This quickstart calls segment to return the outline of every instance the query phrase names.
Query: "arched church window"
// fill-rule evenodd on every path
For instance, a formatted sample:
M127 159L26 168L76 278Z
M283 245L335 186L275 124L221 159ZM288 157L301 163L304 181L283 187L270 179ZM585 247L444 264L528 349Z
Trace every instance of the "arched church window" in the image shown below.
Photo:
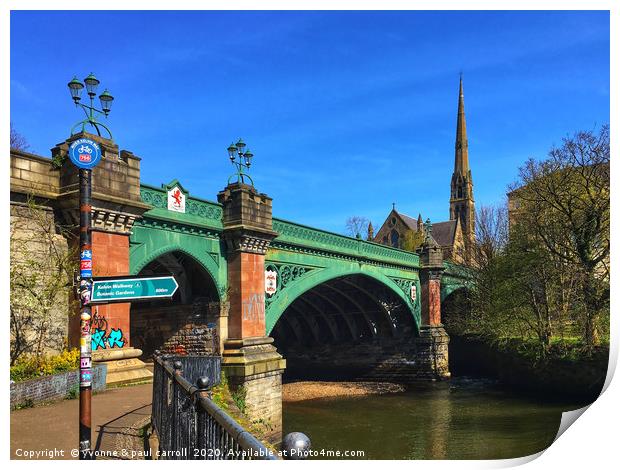
M400 247L399 246L399 234L396 230L392 230L390 235L391 241L391 245L396 248Z
M459 187L458 190L458 196L456 197L461 198L463 197L462 187Z

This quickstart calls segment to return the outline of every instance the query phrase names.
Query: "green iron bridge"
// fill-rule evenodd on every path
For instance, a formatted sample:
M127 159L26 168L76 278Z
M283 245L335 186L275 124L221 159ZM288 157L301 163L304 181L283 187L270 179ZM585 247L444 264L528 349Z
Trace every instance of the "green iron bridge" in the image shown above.
M265 269L276 273L276 292L264 297L265 333L283 341L288 338L296 342L317 344L334 342L343 343L378 337L396 337L419 333L421 322L420 258L418 254L274 218L273 229L278 235L271 243L265 256ZM130 274L150 274L173 273L180 283L177 305L189 305L195 301L226 302L228 290L226 245L223 240L223 208L221 204L191 196L179 182L175 180L160 187L141 184L140 191L142 201L152 206L134 225L130 239ZM441 285L442 302L456 290L466 286L467 276L459 267L446 262ZM178 186L186 197L185 213L167 210L167 191ZM132 333L132 338L139 343L141 332ZM138 305L131 310L139 313L142 306ZM149 350L146 344L137 344L143 348Z

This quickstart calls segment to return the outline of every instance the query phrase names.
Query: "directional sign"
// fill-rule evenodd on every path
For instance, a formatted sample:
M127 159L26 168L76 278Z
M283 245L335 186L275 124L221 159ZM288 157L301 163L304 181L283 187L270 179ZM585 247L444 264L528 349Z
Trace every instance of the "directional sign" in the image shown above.
M91 303L125 302L139 300L148 300L158 298L171 298L178 288L178 284L172 275L163 277L152 277L104 278L94 279L92 286Z

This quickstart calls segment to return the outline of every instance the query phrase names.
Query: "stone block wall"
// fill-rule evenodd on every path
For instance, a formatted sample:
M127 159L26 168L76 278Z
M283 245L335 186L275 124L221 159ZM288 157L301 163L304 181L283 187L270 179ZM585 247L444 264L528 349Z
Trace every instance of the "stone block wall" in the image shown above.
M89 134L85 136L96 141L101 145L102 155L101 161L92 172L92 188L93 198L103 195L105 200L113 201L115 197L130 202L140 202L140 158L125 150L119 151L118 145L107 139ZM53 157L64 160L60 174L59 185L63 194L78 190L78 180L79 170L66 157L70 142L83 136L76 135L66 142L61 143L52 149Z
M420 336L409 338L381 338L381 340L351 344L336 344L284 351L283 355L287 360L286 376L290 379L297 379L311 377L335 380L360 379L375 381L389 381L403 383L412 383L418 381L429 381L447 379L450 375L448 367L448 351L449 337L442 328L429 328L420 332Z
M219 340L217 328L219 309L219 303L213 302L206 305L199 303L188 305L178 305L162 306L142 309L134 307L131 313L132 345L142 350L144 360L149 359L157 348L164 355L211 355L219 353Z
M79 388L78 370L74 370L53 375L10 384L10 405L12 410L19 406L29 406L39 403L66 398L71 391ZM93 368L92 388L94 392L104 391L106 387L106 377L107 369L105 365L95 365Z
M266 431L265 435L270 442L276 442L282 439L282 375L281 371L270 371L272 372L261 373L245 377L242 382L237 378L233 377L229 377L231 389L234 390L242 385L245 390L245 399L247 415L251 417L252 421L256 423Z
M55 198L58 195L60 182L60 174L59 170L54 168L51 159L21 151L11 149L10 156L10 166L11 170L10 179L11 191L35 195L41 197Z
M56 223L54 212L43 200L37 200L35 204L15 201L10 208L11 304L12 310L18 317L19 323L32 325L17 330L28 343L37 341L37 331L42 332L42 353L55 353L61 351L67 342L69 306L73 297L70 286L73 268L77 266L77 260L71 257L67 240ZM24 351L31 354L37 345L33 344ZM37 295L41 300L37 300L30 290L30 282ZM16 340L15 331L11 328L11 340ZM49 310L45 312L44 305L49 305Z

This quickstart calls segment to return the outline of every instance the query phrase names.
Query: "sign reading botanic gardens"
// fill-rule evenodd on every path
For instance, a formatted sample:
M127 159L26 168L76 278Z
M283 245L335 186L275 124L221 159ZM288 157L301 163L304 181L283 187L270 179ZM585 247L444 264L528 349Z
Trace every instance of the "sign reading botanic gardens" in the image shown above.
M91 303L99 303L122 302L141 300L148 300L156 298L171 298L178 288L178 284L172 275L163 277L131 278L95 278L93 281L91 297Z
M98 164L101 158L101 150L99 144L90 139L82 138L73 142L69 148L69 157L72 163L79 168L84 169L92 169Z

